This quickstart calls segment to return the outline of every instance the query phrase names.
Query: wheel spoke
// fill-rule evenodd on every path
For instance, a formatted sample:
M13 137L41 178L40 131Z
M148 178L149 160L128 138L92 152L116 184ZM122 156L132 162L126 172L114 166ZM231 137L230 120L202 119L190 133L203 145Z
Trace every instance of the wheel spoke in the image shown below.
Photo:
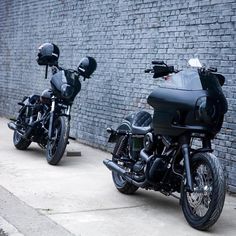
M54 128L54 136L53 136L51 141L50 142L49 155L52 156L54 155L57 149L59 140L60 138L60 132L61 128L60 123L58 124L56 124Z
M187 199L190 207L193 214L197 216L202 217L206 214L209 208L212 196L212 186L213 182L211 172L209 168L206 164L201 164L194 167L193 172L193 176L194 176L193 180L194 186L194 192L187 195Z

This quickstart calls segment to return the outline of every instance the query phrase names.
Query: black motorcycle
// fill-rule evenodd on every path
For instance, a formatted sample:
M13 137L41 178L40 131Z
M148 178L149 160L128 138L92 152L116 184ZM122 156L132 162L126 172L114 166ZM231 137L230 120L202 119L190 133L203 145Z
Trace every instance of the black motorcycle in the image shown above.
M218 73L216 68L201 68L198 59L192 59L189 63L194 64L199 68L191 68L180 71L176 71L173 66L169 66L161 61L152 61L153 68L145 71L147 73L154 73L153 78L164 78L160 82L160 86L148 96L147 103L154 108L153 116L144 110L126 117L117 129L108 128L107 130L110 134L109 142L116 143L112 156L112 160L104 160L104 164L112 171L112 176L115 186L121 193L132 194L140 187L147 190L152 189L167 195L172 195L179 198L185 218L192 227L201 230L206 230L216 222L223 209L226 188L224 174L219 161L213 153L211 141L220 130L222 126L224 116L228 108L226 99L221 88L225 81L224 77Z
M90 57L86 57L81 60L78 66L77 70L61 68L58 64L59 53L59 49L55 44L49 43L45 43L39 47L39 51L37 59L38 65L46 65L45 78L47 78L48 66L52 67L51 88L44 90L41 95L32 95L28 97L24 97L22 101L18 103L21 107L18 116L16 120L8 123L8 127L14 130L13 141L16 148L20 150L26 150L32 141L38 143L40 147L46 149L46 157L49 164L54 165L58 164L63 155L68 142L70 127L70 112L74 99L81 89L81 84L79 78L81 75L85 79L90 77L92 73L96 70L96 62L94 58Z

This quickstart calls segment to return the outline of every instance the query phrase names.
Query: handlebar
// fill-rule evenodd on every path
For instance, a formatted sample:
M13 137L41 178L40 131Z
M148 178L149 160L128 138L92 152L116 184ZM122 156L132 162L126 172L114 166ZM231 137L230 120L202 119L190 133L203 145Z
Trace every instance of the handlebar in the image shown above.
M155 65L167 65L163 62L165 61L154 61L156 60L152 61L152 64Z
M148 73L154 73L153 78L157 78L169 75L170 73L174 73L178 72L174 69L174 66L169 66L163 61L154 61L156 60L152 61L153 66L154 65L152 69L147 69L143 72Z
M68 71L69 71L78 75L80 75L79 71L72 69L66 69L61 67L57 65L58 66L53 66L52 68L52 72L53 74L57 73L58 69L60 72L61 70Z

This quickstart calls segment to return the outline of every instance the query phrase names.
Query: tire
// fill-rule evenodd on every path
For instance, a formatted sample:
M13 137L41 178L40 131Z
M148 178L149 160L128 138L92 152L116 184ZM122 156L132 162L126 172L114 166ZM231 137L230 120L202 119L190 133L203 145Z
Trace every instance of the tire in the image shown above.
M128 194L129 195L135 193L138 189L138 187L128 182L121 176L116 172L113 172L112 170L112 177L114 184L118 191L124 194ZM127 142L125 142L125 137L123 136L121 136L118 140L116 144L114 149L113 154L112 160L117 163L117 156L118 157L121 157L125 152L129 152L128 149ZM116 157L116 158L114 158L114 154Z
M219 217L222 211L224 205L226 186L223 170L218 159L214 155L210 153L196 153L190 161L191 170L193 182L193 187L195 188L193 193L188 193L183 186L181 194L182 209L185 217L188 223L194 228L201 230L206 230L214 224L215 224ZM201 191L197 193L197 187Z
M29 146L31 143L31 141L23 138L21 134L17 131L15 129L13 136L13 142L15 147L19 150L26 150Z
M54 121L53 126L53 141L49 140L47 144L46 153L47 162L52 165L57 165L60 161L63 155L67 145L68 141L69 132L70 128L70 125L68 117L62 116L60 116Z

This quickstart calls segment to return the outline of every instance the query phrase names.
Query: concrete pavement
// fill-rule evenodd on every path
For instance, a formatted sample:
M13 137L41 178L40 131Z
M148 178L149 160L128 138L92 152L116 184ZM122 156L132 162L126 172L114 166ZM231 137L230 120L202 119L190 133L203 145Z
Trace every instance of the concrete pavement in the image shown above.
M214 227L208 232L200 232L191 228L187 223L183 215L177 199L166 197L157 192L140 190L133 196L127 196L119 193L112 184L111 174L102 163L103 158L109 158L111 154L74 142L68 146L68 150L82 151L82 157L64 157L59 166L51 166L47 164L43 150L35 144L31 144L30 148L26 151L20 151L15 149L12 142L12 131L7 128L7 120L0 117L0 184L3 188L0 188L0 227L10 235L18 235L32 236L39 235L43 236L58 235L107 236L133 235L137 236L150 235L182 235L207 235L211 234L218 235L235 235L236 229L236 197L227 196L222 215Z

